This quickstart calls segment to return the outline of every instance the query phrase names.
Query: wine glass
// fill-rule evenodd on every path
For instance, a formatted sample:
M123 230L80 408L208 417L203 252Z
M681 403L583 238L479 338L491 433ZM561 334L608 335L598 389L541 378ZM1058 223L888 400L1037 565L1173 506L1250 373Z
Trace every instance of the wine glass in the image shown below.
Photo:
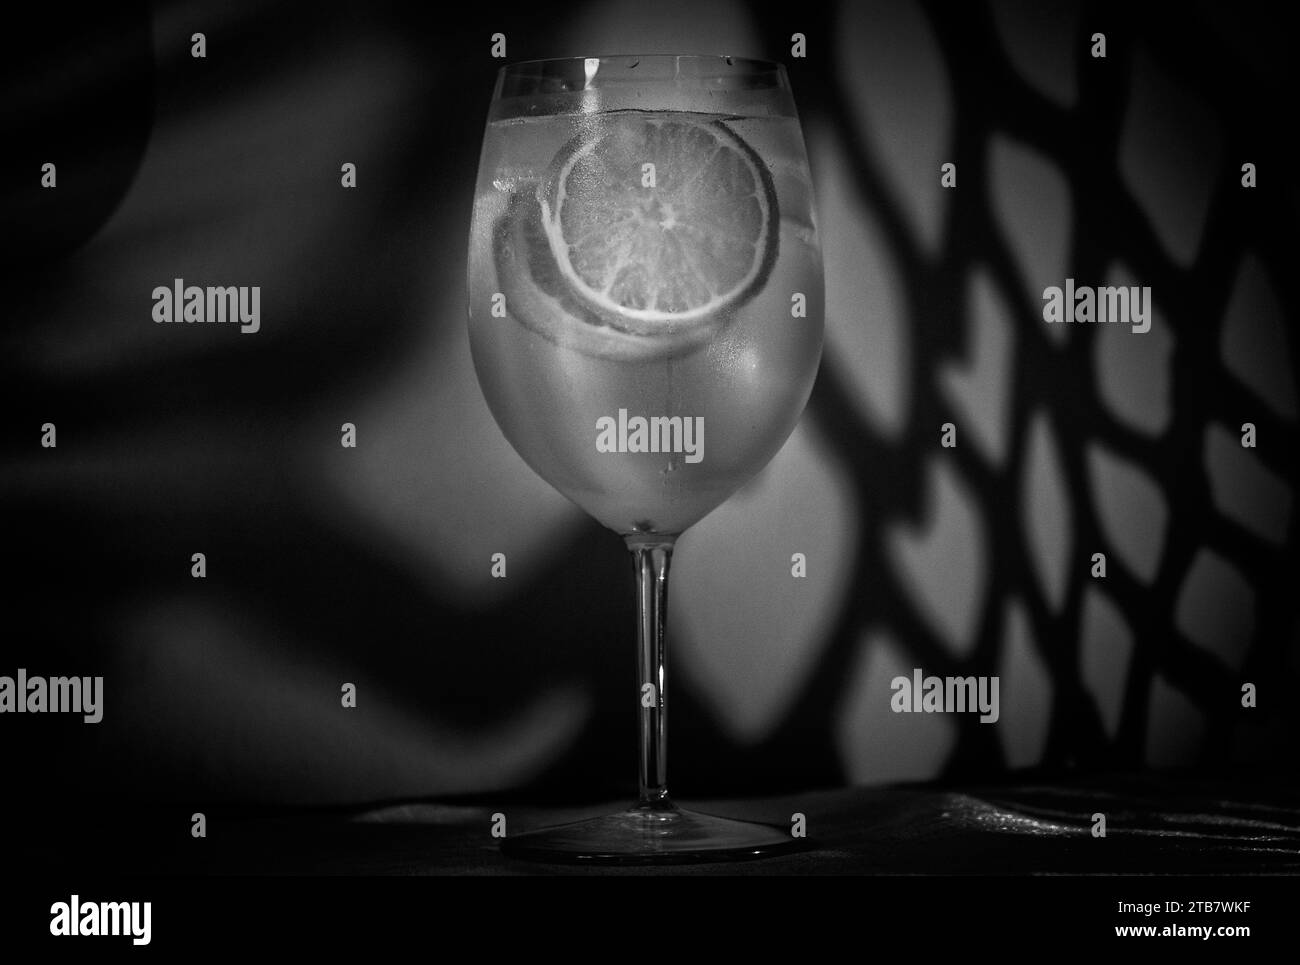
M806 404L819 363L823 336L823 280L808 162L786 72L779 64L733 57L657 55L554 59L512 64L501 69L492 100L479 166L469 250L469 331L473 360L484 396L504 435L535 472L624 540L633 558L637 590L640 795L636 804L623 812L507 838L501 847L509 854L555 861L667 862L758 857L794 847L790 830L680 810L669 798L666 780L665 622L669 565L676 538L754 476L784 444Z

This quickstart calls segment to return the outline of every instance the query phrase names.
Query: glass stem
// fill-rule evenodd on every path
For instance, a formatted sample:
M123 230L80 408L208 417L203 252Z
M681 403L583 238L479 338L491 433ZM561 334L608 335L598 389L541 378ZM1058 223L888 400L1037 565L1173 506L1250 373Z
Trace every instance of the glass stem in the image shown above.
M633 557L637 584L637 660L639 711L639 801L640 807L671 808L667 785L666 757L667 745L667 713L665 629L669 567L675 538L658 535L636 534L625 538Z

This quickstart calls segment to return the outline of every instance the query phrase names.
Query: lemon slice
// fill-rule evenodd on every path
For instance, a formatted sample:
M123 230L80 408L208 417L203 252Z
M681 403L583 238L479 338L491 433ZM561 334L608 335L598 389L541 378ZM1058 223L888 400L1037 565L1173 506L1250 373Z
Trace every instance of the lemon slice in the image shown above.
M629 332L649 335L723 321L720 313L754 293L766 279L776 258L779 216L771 175L758 154L724 122L678 114L632 111L599 115L599 122L560 151L539 194L542 227L557 269L576 297L612 326Z

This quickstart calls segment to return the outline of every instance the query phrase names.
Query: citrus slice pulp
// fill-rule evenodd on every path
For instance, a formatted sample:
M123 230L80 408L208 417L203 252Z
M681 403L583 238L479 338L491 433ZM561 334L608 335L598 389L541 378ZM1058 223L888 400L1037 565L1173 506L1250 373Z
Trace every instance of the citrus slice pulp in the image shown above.
M672 113L629 111L607 114L562 149L538 191L541 224L555 267L571 293L606 325L636 335L665 336L723 324L722 312L749 297L765 282L777 255L779 215L771 174L758 154L723 121Z

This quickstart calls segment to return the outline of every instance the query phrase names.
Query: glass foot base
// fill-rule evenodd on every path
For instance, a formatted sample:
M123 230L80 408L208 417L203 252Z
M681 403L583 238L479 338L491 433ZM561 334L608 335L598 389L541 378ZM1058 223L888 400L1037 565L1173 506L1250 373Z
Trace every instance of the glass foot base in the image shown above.
M623 864L667 864L746 860L793 852L806 846L806 841L792 837L789 831L776 827L693 812L668 805L634 807L626 811L505 838L500 847L508 857L560 863Z

